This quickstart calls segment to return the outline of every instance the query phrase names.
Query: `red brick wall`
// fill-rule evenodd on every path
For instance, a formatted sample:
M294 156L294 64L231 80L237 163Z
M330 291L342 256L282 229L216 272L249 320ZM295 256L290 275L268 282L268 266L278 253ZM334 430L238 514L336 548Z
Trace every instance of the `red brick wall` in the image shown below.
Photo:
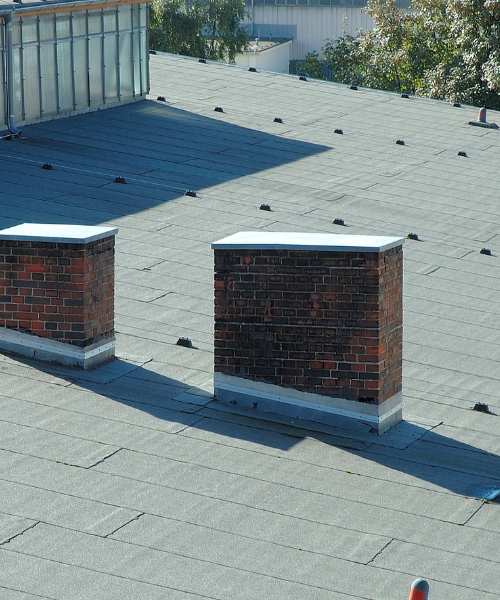
M380 253L315 251L215 249L215 371L304 391L372 403L380 403L402 390L402 245Z
M19 241L0 241L0 326L31 333L40 336L85 347L114 335L114 235L88 244L77 244Z

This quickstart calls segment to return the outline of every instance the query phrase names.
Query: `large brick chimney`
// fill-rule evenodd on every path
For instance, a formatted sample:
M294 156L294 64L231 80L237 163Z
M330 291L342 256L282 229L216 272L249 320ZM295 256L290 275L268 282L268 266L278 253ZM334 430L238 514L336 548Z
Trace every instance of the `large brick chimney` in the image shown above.
M402 238L324 234L255 232L241 232L211 244L215 254L215 395L219 401L343 427L370 430L383 433L402 419L402 300L403 266Z
M87 369L113 357L115 348L114 325L114 247L117 228L63 225L24 224L0 231L0 350Z

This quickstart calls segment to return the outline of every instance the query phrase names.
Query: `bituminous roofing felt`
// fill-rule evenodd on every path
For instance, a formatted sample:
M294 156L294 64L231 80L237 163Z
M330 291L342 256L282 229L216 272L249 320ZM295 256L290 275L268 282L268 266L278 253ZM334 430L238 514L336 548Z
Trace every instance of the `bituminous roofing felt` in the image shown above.
M4 600L58 599L218 599L402 600L416 576L429 580L431 600L495 600L500 592L500 505L491 499L500 485L499 317L500 267L500 131L469 126L478 109L332 84L159 54L151 56L151 94L147 100L121 107L24 127L22 140L0 141L0 228L27 222L116 226L116 314L117 360L92 372L79 372L0 354L0 597ZM212 400L213 353L213 259L210 243L240 231L314 232L403 237L415 232L419 239L404 241L404 422L380 437L219 408ZM175 345L180 336L190 338L193 348ZM477 402L488 404L490 413L471 410ZM500 114L488 110L488 121L500 123ZM272 211L258 210L266 202Z

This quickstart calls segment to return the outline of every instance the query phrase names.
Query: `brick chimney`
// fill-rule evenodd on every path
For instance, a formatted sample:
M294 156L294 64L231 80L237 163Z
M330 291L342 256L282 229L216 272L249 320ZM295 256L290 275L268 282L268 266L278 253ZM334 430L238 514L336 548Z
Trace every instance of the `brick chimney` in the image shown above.
M87 369L113 357L115 348L114 325L114 247L117 228L63 225L24 224L0 231L0 350Z
M383 433L402 419L402 331L403 238L325 234L254 232L241 232L211 244L215 255L215 396L221 402L338 426Z

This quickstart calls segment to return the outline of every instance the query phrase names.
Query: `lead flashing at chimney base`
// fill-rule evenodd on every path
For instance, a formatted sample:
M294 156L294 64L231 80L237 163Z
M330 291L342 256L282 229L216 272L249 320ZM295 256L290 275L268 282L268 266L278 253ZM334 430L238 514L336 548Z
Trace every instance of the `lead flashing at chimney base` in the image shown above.
M218 401L344 427L384 432L402 419L402 238L370 236L258 232L243 232L211 244L215 252L215 362L214 389Z
M23 356L46 362L53 362L61 365L81 368L87 370L113 358L115 354L116 341L107 339L82 349L67 343L63 343L29 334L16 331L0 326L0 351Z
M402 395L400 391L380 405L373 405L358 403L338 397L334 397L298 391L292 388L287 388L227 375L218 372L214 374L214 387L216 399L223 403L281 415L295 419L301 419L353 430L366 431L375 431L380 435L402 420Z

